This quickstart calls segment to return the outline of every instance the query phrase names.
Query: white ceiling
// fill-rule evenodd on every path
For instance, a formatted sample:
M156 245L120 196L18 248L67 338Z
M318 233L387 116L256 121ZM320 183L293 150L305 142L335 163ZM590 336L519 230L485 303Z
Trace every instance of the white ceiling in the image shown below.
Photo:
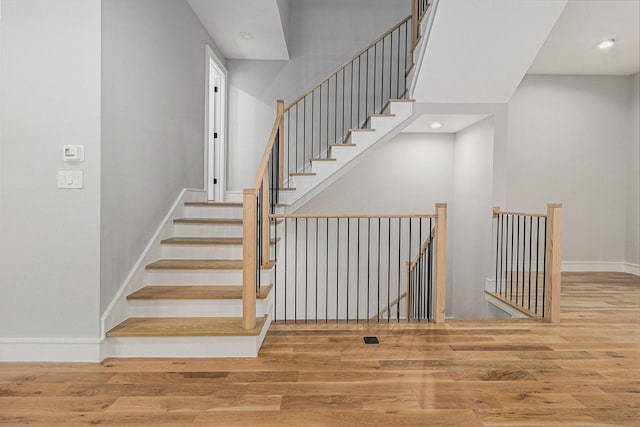
M539 51L565 6L567 0L493 0L489 1L443 0L437 4L436 14L424 57L419 69L420 77L416 84L413 97L422 102L449 103L479 103L490 102L501 103L508 102Z
M288 18L287 1L269 0L187 0L211 37L226 58L235 59L288 60L289 56L286 39L287 22L283 23L282 14L286 21ZM240 32L249 32L253 37L248 40L241 38Z
M558 20L529 70L530 74L584 74L607 75L630 75L640 71L640 0L570 0ZM613 38L617 41L614 47L607 50L597 49L597 44L604 40Z
M456 133L490 116L487 114L424 114L418 118L404 129L403 129L401 133ZM432 129L430 125L434 122L438 122L442 124L442 127L438 129Z

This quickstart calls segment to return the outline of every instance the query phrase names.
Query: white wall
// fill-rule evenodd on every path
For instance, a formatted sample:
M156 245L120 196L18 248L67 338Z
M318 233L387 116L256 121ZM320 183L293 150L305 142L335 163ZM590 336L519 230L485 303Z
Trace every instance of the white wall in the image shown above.
M640 196L640 169L639 165L640 159L640 72L630 77L631 91L630 89L631 105L629 111L631 127L627 158L627 199L625 245L625 262L633 264L640 265L640 204L639 200Z
M230 122L229 131L228 171L227 189L240 192L244 187L251 185L275 118L276 99L284 99L287 105L335 69L394 25L410 14L410 2L406 0L295 0L289 4L289 45L290 61L262 61L228 60L230 80L229 102L230 116L239 118Z
M627 221L627 174L629 150L629 103L630 79L625 77L585 76L552 76L530 75L525 77L509 104L507 163L507 206L502 208L532 212L546 212L546 202L563 202L564 209L563 262L622 262L625 258L625 225Z
M494 124L493 118L488 118L456 134L454 154L454 168L453 203L450 210L450 234L449 241L453 248L451 260L452 264L452 309L449 313L455 317L490 317L488 305L484 300L485 277L491 277L490 268L491 264L492 200Z
M101 283L101 309L106 308L182 188L203 188L204 157L205 43L218 50L185 0L103 0L102 56L103 60L102 162Z
M299 209L297 213L346 213L431 214L435 213L435 203L441 202L450 204L453 200L454 142L454 134L428 134L408 133L398 135L390 141L376 146L366 153L360 163ZM451 290L452 264L447 265L447 313L451 313L453 303ZM452 246L448 245L448 259L452 254Z
M1 71L2 103L0 145L1 152L0 207L0 337L45 338L95 338L99 336L100 224L100 71L101 13L100 0L2 0ZM80 190L57 189L58 170L80 170L84 172L84 188ZM85 145L85 162L75 165L62 162L62 146L69 143Z

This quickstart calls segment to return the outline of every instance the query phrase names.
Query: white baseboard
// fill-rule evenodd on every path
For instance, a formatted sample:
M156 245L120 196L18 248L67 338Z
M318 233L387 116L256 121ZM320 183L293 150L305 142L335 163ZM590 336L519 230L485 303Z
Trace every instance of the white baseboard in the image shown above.
M0 362L99 362L103 360L103 339L95 338L88 338L84 339L76 338L0 338Z
M143 279L145 271L145 265L158 258L160 254L160 241L164 238L170 236L173 225L173 219L183 215L184 207L184 202L191 201L202 201L206 199L206 191L194 189L183 189L171 207L151 238L149 242L125 279L101 318L101 336L104 337L107 331L121 322L127 317L127 305L126 296L143 285Z
M640 265L624 262L601 262L579 261L562 261L562 272L623 272L636 275L640 275Z

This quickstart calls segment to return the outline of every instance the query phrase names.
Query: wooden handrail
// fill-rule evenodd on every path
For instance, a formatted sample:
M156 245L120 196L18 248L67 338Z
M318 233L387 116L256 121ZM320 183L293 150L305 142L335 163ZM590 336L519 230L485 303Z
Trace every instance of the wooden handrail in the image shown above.
M434 227L425 242L420 249L415 259L409 263L409 269L410 271L414 269L415 265L419 262L421 256L426 250L436 235L436 228Z
M530 213L525 212L505 211L501 211L499 206L495 206L494 208L493 206L493 215L494 219L498 214L508 215L523 216L537 217L546 218L548 214Z
M259 165L257 174L253 184L253 188L259 188L262 182L264 174L266 174L269 160L275 142L276 136L281 128L282 124L281 123L283 119L283 112L281 106L285 102L282 100L277 100L277 106L278 104L276 118L261 160Z
M273 218L283 219L290 218L436 218L436 215L432 214L271 214L270 217Z
M365 48L360 51L356 54L352 56L352 58L338 67L306 92L288 105L284 110L285 112L292 108L296 104L305 98L327 81L337 74L356 59L373 47L390 34L411 19L413 15L409 15L397 24L388 30Z
M369 320L377 320L381 318L384 314L385 313L390 310L392 306L398 305L400 301L406 297L407 297L407 292L403 292L399 297L392 301L384 308L377 314L372 316Z

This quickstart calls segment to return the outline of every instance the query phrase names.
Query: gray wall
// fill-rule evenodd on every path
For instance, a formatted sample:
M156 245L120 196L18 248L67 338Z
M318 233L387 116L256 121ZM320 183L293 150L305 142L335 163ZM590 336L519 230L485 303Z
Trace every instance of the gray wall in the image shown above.
M69 337L99 337L100 179L100 0L2 0L1 72L0 195L0 337L60 338ZM84 174L84 190L62 190L57 188L57 170L82 170ZM86 145L86 161L73 166L62 162L62 146L69 143Z
M410 14L410 0L296 0L289 3L289 42L290 61L263 61L229 60L227 64L230 74L229 115L239 119L230 121L229 132L227 190L240 191L252 183L275 118L276 99L284 99L287 105L341 64L350 59L361 49L367 46L388 29Z
M489 307L484 298L485 278L490 276L491 254L492 208L491 203L492 197L493 157L494 125L493 118L488 118L456 134L454 156L454 180L453 191L454 197L451 209L450 234L449 242L453 245L452 292L453 310L447 313L456 317L490 317Z
M630 117L629 120L631 127L627 158L627 195L625 257L626 262L638 265L640 264L640 233L639 229L640 225L640 170L639 166L640 158L640 73L630 77L631 82L630 99L631 106L629 110Z
M185 0L102 0L103 25L102 30L102 144L101 307L104 311L182 188L203 188L204 170L205 43L217 49Z
M546 212L546 202L563 202L564 209L563 261L594 262L622 262L625 258L625 240L627 217L627 172L630 140L629 107L630 79L626 77L528 75L523 81L509 104L507 171L507 209L534 212Z

